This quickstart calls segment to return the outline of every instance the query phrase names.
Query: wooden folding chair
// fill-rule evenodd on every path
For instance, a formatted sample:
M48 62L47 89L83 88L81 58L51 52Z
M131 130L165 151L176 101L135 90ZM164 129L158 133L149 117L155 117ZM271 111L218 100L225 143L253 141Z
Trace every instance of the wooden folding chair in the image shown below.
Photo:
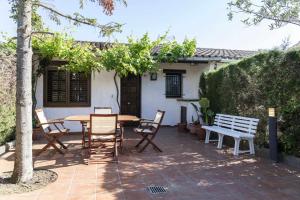
M110 107L94 107L94 114L112 114L112 108Z
M110 107L94 107L94 114L112 114L112 108ZM86 139L86 131L84 131L90 127L90 123L89 122L85 122L81 125L83 126L82 135L82 143L83 147L85 147L85 143L89 141L87 140Z
M123 133L124 133L123 129L118 122L117 127L117 131L121 132L119 133L121 134L117 134L117 140L119 143L119 147L122 153L123 145L123 139L124 141ZM110 107L94 107L94 114L112 114L112 108Z
M117 119L118 115L116 114L91 114L90 117L90 127L88 128L89 148L90 154L91 152L92 146L92 142L98 140L102 143L109 142L113 142L114 149L113 153L116 158L117 158L118 154L117 129Z
M62 148L67 149L67 147L58 139L61 137L69 133L69 129L65 128L64 125L64 121L62 120L54 120L48 121L44 113L43 109L36 109L35 112L36 115L39 123L39 127L40 125L42 130L44 134L44 135L48 142L37 154L37 156L39 155L48 148L51 147L51 146L61 154L65 154L64 153L61 149L56 146L56 143L58 143ZM55 129L54 131L50 126L51 125L56 128Z
M141 136L143 136L142 137L141 141L134 147L139 147L145 140L146 142L146 144L141 148L139 152L143 152L150 143L154 148L160 152L162 152L162 151L153 141L159 129L163 119L165 112L166 111L162 111L158 110L157 112L154 120L141 119L139 127L134 129L134 132Z

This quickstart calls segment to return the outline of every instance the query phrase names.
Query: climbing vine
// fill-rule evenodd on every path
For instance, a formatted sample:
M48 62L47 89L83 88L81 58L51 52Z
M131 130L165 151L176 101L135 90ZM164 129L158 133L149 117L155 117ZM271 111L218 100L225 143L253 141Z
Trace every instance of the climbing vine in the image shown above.
M165 62L173 63L178 61L178 59L193 56L196 50L196 41L194 40L185 39L182 44L175 41L170 41L166 39L167 33L157 39L152 41L146 33L140 38L129 37L127 43L116 43L108 45L106 48L101 50L93 45L88 43L80 43L75 41L70 37L65 34L56 33L53 35L44 35L41 37L35 37L33 40L33 47L43 62L40 63L46 63L54 58L62 59L68 61L62 67L69 71L90 73L93 71L99 71L103 70L110 71L115 71L114 80L117 92L117 101L119 106L118 98L119 94L119 90L116 78L118 77L125 77L129 74L141 75L147 72L153 72L157 71L160 63ZM156 48L160 49L154 52L155 47Z
M101 70L114 71L120 76L126 76L130 73L137 75L150 71L157 71L160 62L177 62L178 59L192 56L195 52L196 48L196 41L187 39L181 44L175 41L170 41L166 40L166 34L153 41L149 38L148 34L144 34L139 40L133 37L129 37L127 43L115 43L110 45L106 48L101 50L93 45L88 43L83 43L77 42L66 34L56 33L52 35L45 35L33 38L33 48L40 57L41 60L51 60L55 58L66 60L68 61L63 67L68 70L75 72L84 72L88 73ZM155 53L153 52L154 48L159 48L160 50Z

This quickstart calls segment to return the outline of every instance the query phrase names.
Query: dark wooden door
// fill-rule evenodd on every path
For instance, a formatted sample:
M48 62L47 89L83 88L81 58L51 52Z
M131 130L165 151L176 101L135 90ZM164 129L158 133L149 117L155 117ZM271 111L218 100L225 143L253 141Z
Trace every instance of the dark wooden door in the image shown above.
M129 75L127 77L121 78L121 114L123 114L134 115L140 117L141 107L141 76Z

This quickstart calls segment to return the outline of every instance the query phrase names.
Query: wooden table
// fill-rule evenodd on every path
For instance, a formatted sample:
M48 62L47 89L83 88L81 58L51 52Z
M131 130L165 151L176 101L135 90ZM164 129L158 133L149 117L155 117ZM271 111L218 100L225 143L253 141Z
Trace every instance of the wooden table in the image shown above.
M77 121L81 123L82 127L82 144L84 148L85 146L85 129L87 124L90 120L90 115L71 115L73 116L68 116L63 119L66 121ZM118 122L120 126L122 138L123 141L124 128L123 125L127 122L138 122L140 119L138 117L131 115L118 115Z
M89 122L90 120L90 115L73 115L71 116L65 117L64 120L67 121L74 121L85 122ZM138 121L141 120L137 117L132 115L118 115L118 122L121 123L134 121Z

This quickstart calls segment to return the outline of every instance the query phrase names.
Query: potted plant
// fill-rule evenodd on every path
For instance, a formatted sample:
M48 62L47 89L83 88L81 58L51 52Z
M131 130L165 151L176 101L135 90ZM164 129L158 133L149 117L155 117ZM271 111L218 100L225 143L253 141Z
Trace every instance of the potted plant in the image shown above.
M41 127L38 126L38 123L36 119L35 118L34 116L32 121L33 127L32 131L33 130L32 136L32 140L38 140L42 138L43 137L41 132L40 129Z
M201 127L201 114L199 106L195 105L197 104L191 103L191 104L195 110L197 114L197 119L195 120L193 115L192 117L192 122L189 126L190 133L194 134L198 134L196 133L200 131L199 130Z
M189 129L191 134L196 134L197 132L197 127L201 127L200 124L198 120L194 120L192 116L192 121L194 121L190 124Z
M182 123L178 123L177 126L177 131L180 132L187 132L187 123L185 122L180 122Z
M200 124L205 125L210 125L212 123L212 119L214 115L214 112L212 110L208 109L210 106L210 102L208 98L203 97L203 98L200 99L199 102L201 108L202 118L203 123Z
M196 123L193 127L192 125L192 131L194 131L197 135L200 140L204 140L206 135L205 131L202 127L202 125L209 125L212 121L212 120L214 113L213 111L209 109L210 103L208 99L203 97L199 101L200 108L196 105L192 103L193 106L197 113L198 118L197 122L199 122L200 123Z

